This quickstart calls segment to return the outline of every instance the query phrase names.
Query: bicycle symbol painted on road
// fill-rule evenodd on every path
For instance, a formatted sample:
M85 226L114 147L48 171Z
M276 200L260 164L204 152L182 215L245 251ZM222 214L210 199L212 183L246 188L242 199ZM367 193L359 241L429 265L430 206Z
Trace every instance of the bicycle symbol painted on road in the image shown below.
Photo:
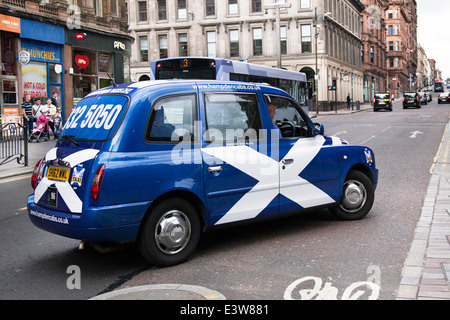
M338 300L338 289L329 282L325 282L324 286L321 278L311 276L307 276L297 280L290 284L285 291L284 296L284 300ZM372 274L367 281L361 281L353 283L346 288L343 293L340 300L361 300L365 299L370 300L377 300L380 292L380 270L378 266L369 266L367 272Z

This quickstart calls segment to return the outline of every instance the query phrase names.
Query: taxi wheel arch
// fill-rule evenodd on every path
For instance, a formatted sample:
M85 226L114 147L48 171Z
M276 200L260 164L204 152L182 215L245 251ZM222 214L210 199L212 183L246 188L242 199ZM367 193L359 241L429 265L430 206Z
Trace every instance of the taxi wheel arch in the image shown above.
M199 241L201 230L201 220L196 208L191 202L181 197L165 197L159 200L150 209L146 216L143 220L138 237L138 246L141 253L146 260L158 266L164 267L178 264L187 260L195 250Z
M343 187L341 205L331 208L331 212L337 217L342 220L356 220L361 219L367 215L371 209L374 201L374 190L372 180L369 176L362 171L358 170L351 170L347 175Z

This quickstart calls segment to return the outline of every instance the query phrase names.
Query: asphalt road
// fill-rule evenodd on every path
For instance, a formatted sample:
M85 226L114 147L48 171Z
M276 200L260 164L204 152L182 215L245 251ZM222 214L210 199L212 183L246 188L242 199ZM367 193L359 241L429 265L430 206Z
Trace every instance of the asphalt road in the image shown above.
M330 297L340 299L354 289L360 282L371 281L379 284L379 299L394 299L401 277L401 270L411 243L430 177L429 171L450 115L450 105L439 105L435 101L419 109L402 109L401 104L395 104L392 112L364 112L348 115L320 116L313 121L324 123L326 135L337 135L353 144L363 144L373 148L380 173L374 207L367 217L361 221L345 222L337 220L326 210L315 211L269 221L216 230L203 235L196 253L187 263L168 268L158 268L148 265L140 256L135 245L123 245L108 253L100 253L92 249L77 250L78 242L41 231L30 223L25 210L27 195L32 192L28 178L0 182L2 208L0 214L0 300L19 299L85 299L113 289L146 284L176 283L203 286L222 293L227 299L284 299L287 291L291 298L298 299L316 286ZM71 266L78 266L81 273L81 289L68 288ZM367 298L371 290L367 290L361 298Z
M422 206L430 175L429 171L449 119L450 109L449 105L438 105L436 100L420 109L403 109L400 103L396 103L392 112L364 112L342 116L320 116L313 121L324 123L326 134L340 136L351 143L367 145L374 150L377 166L380 172L375 204L370 214L363 221L343 222L335 219L325 210L303 214L287 218L208 233L202 238L199 248L191 261L181 265L164 269L151 268L135 276L121 287L146 284L169 283L186 283L204 286L220 292L229 299L284 299L288 287L291 298L297 299L301 297L300 290L307 296L305 290L312 289L316 286L333 298L341 299L345 294L349 295L360 282L370 281L379 284L378 299L394 299L400 281L402 267L408 251ZM366 290L365 298L369 298L372 290Z

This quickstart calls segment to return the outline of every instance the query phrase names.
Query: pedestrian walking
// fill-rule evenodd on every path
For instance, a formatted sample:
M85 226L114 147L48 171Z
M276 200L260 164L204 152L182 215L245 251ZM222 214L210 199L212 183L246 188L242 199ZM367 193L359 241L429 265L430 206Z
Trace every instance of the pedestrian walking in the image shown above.
M350 105L351 101L350 92L347 97L347 109L350 109Z

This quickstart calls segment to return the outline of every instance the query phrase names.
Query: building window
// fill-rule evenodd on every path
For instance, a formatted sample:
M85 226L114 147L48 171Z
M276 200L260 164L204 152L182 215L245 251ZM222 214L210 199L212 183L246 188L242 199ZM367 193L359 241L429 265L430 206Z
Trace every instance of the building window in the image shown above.
M215 0L206 0L206 16L214 16L215 14Z
M239 30L231 30L229 31L230 43L230 57L239 57Z
M252 5L251 12L254 13L258 13L262 12L262 7L261 0L252 0Z
M370 62L373 63L374 63L374 47L370 47Z
M238 0L228 0L228 14L230 15L234 15L238 14Z
M167 58L168 56L168 48L167 35L159 35L158 40L159 38L159 51L160 59Z
M178 36L179 52L179 56L188 56L188 38L187 33L180 33Z
M303 9L307 9L311 8L311 0L300 0L300 8Z
M397 40L395 43L395 51L399 51L399 43Z
M3 94L3 101L4 105L13 105L18 103L18 94L17 81L13 80L2 80Z
M166 10L166 0L158 0L158 20L165 20L167 19Z
M102 17L103 16L102 9L102 2L99 0L94 0L93 3L94 7L95 15L98 16Z
M252 38L253 36L253 55L256 56L261 55L263 54L262 42L262 28L254 28Z
M389 41L389 51L394 51L394 42L393 41Z
M148 62L148 40L147 36L143 36L139 37L140 55L140 61L143 62Z
M399 58L397 58L399 57L395 58L395 67L398 68L399 66Z
M394 66L394 62L393 58L389 58L389 67L393 68Z
M147 20L147 2L145 1L138 1L138 18L139 22L146 22Z
M210 57L216 57L216 32L214 31L208 31L207 34L207 56Z
M279 0L275 1L276 3L285 4L286 2L286 0ZM282 12L288 9L284 8L280 8L281 13Z
M312 52L311 37L311 25L301 25L301 41L302 53L310 53Z
M111 0L110 3L110 13L116 16L117 16L117 0Z
M177 3L178 12L177 15L178 19L186 19L187 17L187 13L186 0L178 0Z
M285 26L281 26L280 29L280 40L281 50L281 54L287 54L287 27Z

